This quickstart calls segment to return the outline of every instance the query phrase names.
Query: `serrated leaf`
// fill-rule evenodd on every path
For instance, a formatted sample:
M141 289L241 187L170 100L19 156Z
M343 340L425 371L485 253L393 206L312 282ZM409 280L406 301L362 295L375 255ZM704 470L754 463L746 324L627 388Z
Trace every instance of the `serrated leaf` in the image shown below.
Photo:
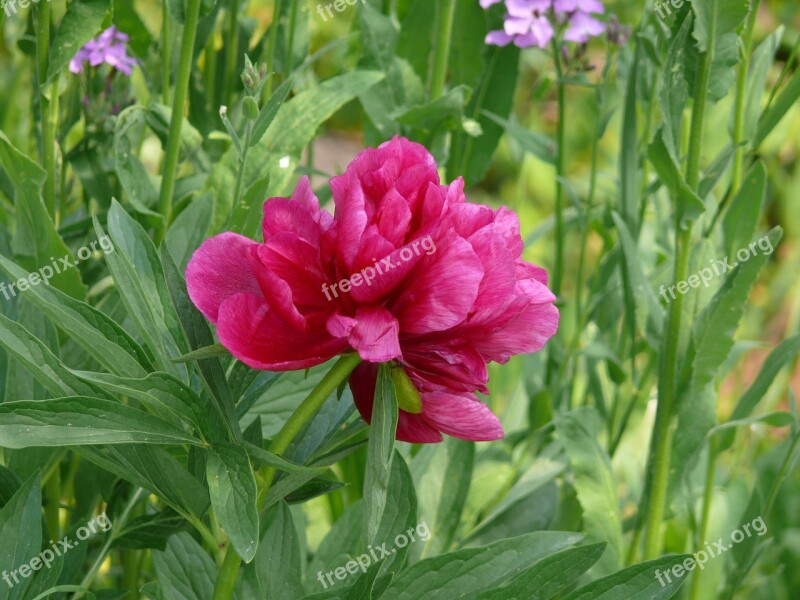
M55 325L66 333L79 345L110 371L122 375L143 376L153 368L143 349L110 317L85 303L78 301L50 286L41 285L31 288L25 298L36 305ZM12 277L19 278L26 275L22 269L0 254L0 267Z
M541 531L496 542L486 546L459 550L420 561L398 574L384 593L386 597L395 600L417 600L435 594L436 600L454 600L475 595L498 586L538 560L555 553L580 541L583 535L569 532Z
M375 543L379 541L377 536L382 516L387 507L389 482L392 465L398 416L398 408L394 388L386 365L380 365L376 383L369 442L367 452L367 464L364 482L364 493L366 528L365 526L366 543Z
M563 600L667 600L673 596L681 586L685 579L672 576L670 581L662 585L659 581L657 574L670 570L673 566L681 564L689 555L684 555L663 557L655 560L637 564L592 582L566 596Z
M767 178L767 170L764 162L759 159L747 173L737 194L731 202L723 218L722 225L725 242L724 246L727 256L733 256L737 250L748 245L754 235L766 194Z
M17 448L104 444L148 443L153 444L200 444L199 440L157 417L114 401L82 397L72 397L41 401L13 401L0 405L0 447Z
M230 444L218 444L209 449L206 471L211 502L220 525L224 528L234 549L244 562L249 563L254 557L257 551L259 534L259 517L256 505L257 499L256 483L251 464L245 451L241 447Z

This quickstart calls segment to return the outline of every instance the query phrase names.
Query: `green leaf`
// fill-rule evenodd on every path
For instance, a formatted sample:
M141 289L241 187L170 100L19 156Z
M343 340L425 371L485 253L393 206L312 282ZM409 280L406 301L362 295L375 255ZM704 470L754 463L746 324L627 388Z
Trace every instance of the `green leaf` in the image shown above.
M85 303L76 300L51 286L39 285L27 292L26 299L36 305L55 325L66 333L80 346L111 372L123 375L142 376L153 369L144 351L123 328L107 315ZM24 277L26 272L0 254L0 267L13 278Z
M412 546L410 551L412 556L419 557L434 555L449 550L457 532L468 494L473 470L475 451L475 444L469 441L449 437L443 444L426 445L415 456L411 466L419 503L419 520L431 524L432 535L427 541L422 540Z
M38 473L34 473L16 492L0 511L0 537L3 541L0 547L0 572L4 573L13 571L28 562L39 553L42 544L41 491ZM22 600L25 596L25 592L31 583L31 579L21 578L18 584L10 587L4 583L0 588L0 600ZM0 444L4 445L2 436L0 436Z
M665 141L666 129L658 132L648 149L648 158L655 168L662 182L668 189L671 197L678 199L676 209L682 226L686 221L693 221L705 212L706 208L702 200L688 185L680 169L677 157L671 154Z
M162 245L161 256L169 293L190 348L197 349L215 344L207 319L198 311L189 298L185 281L168 250ZM224 416L222 422L235 441L241 440L241 431L235 409L233 397L221 361L216 358L208 358L197 361L196 365L209 392L217 406L216 413Z
M796 103L800 97L800 69L796 69L783 90L775 99L771 105L762 113L757 126L757 130L753 144L753 148L758 148L766 138L782 120L789 111Z
M417 525L417 500L411 475L403 457L397 451L391 465L391 470L387 488L387 502L385 508L380 517L373 544L377 546L381 543L392 540L387 546L395 545L390 555L383 560L384 565L381 572L392 570L397 571L402 565L411 545L423 541L423 536L432 534L426 522L422 519ZM409 538L409 543L404 547L394 541L402 534ZM413 529L415 536L412 541L410 533ZM420 524L425 526L422 532L419 528ZM365 501L365 507L369 506Z
M744 177L741 187L729 206L723 218L722 226L725 242L724 246L727 256L733 256L737 250L747 246L753 238L766 195L767 185L767 169L763 161L758 160Z
M290 462L282 457L261 448L249 442L245 441L243 447L252 460L270 466L288 473L317 476L323 474L327 469L320 467L308 467Z
M780 370L790 363L800 351L800 334L784 340L772 350L764 362L755 380L739 399L730 418L733 422L744 419L753 412L758 403L764 396ZM733 444L735 431L731 431L724 434L719 443L720 452L726 450Z
M208 194L202 194L191 202L175 219L167 232L166 243L169 253L173 256L178 267L181 271L185 271L186 266L191 257L206 238L211 224L213 213L213 198Z
M181 533L170 538L164 552L156 551L152 552L153 563L164 597L170 600L207 600L213 597L214 581L217 570L214 562L198 543L187 533Z
M198 518L202 517L209 504L208 490L191 473L163 448L158 446L138 445L86 446L78 448L78 452L88 460L119 477L134 484L151 491L180 513Z
M549 529L558 511L559 495L556 479L565 469L565 465L541 457L527 470L502 499L469 535L464 545L472 546L483 545L497 540L535 531Z
M781 25L777 30L770 34L755 50L752 54L746 80L746 93L743 130L745 139L751 140L755 137L768 75L783 37L785 28ZM732 119L735 118L732 112Z
M373 86L384 78L384 74L372 71L355 71L325 81L297 95L283 105L265 134L250 152L244 179L245 187L249 188L255 180L271 176L271 195L278 196L285 194L293 178L294 169L298 163L303 150L314 136L318 128L340 108L354 98L356 94ZM217 200L218 209L212 230L219 230L232 204L232 197L239 160L237 149L231 147L219 162L215 163L207 183L207 189L212 192ZM245 236L254 237L257 231L242 231Z
M261 589L266 591L265 600L283 600L289 598L300 598L304 596L301 580L301 568L302 558L299 539L290 509L286 503L280 502L269 510L265 518L268 524L255 558L254 564Z
M145 216L151 226L158 227L163 226L163 216L154 210L157 206L158 200L158 190L150 175L136 153L142 138L145 126L145 108L136 104L125 109L118 115L115 123L114 138L114 155L115 171L131 205L137 212Z
M57 593L66 592L83 592L83 596L88 600L95 600L96 596L85 588L78 585L70 585L59 585L51 588L33 598L33 600L42 600Z
M420 561L398 574L384 593L386 598L394 600L414 600L435 596L439 600L453 600L477 595L483 591L495 588L539 560L577 543L583 535L569 532L541 531L496 542L486 546L459 550Z
M259 526L259 517L257 507L257 493L255 479L249 459L243 448L230 444L218 444L209 448L206 471L212 506L221 526L225 529L233 547L245 563L249 563L254 557L258 548Z
M666 583L662 586L657 576L684 562L688 555L662 557L658 559L637 564L592 582L584 586L565 597L564 600L667 600L673 596L683 583L684 579L670 575L670 581L666 581L666 574L663 578Z
M364 482L363 496L365 504L365 532L367 544L379 542L377 536L382 516L387 507L388 495L387 495L393 457L398 416L398 410L394 387L388 372L388 366L381 365L377 376L367 456L367 464Z
M543 558L505 584L495 589L489 590L479 595L475 600L547 600L571 585L601 557L606 546L605 542L595 544L570 548Z
M45 84L49 84L64 70L80 48L110 24L111 1L107 0L75 0L68 5L66 13L56 34L50 49L47 75Z
M24 266L32 272L19 275L11 285L17 285L13 290L3 287L3 295L26 291L16 282L25 279L30 289L41 285L45 282L77 299L85 298L86 289L81 280L80 272L76 267L78 263L59 235L42 199L41 192L47 175L39 165L15 148L5 134L0 130L0 162L15 189L16 229L11 244L14 254L24 261ZM65 267L61 259L68 262L69 268Z
M716 422L717 414L714 378L733 347L735 333L745 308L749 293L770 254L762 252L749 256L748 260L738 263L709 303L697 316L692 326L690 343L682 372L686 373L682 386L681 400L678 409L678 430L682 433L675 439L672 449L670 487L672 495L679 489L678 483L688 465L687 461L696 451ZM780 227L771 230L766 236L773 250L783 234Z
M609 457L596 441L598 431L587 428L587 424L597 421L595 410L588 408L581 408L566 414L558 415L554 421L557 434L569 458L574 476L574 486L583 511L583 522L590 541L606 542L608 545L596 569L597 574L612 572L621 566L622 542L622 531L615 483Z
M74 396L95 396L108 399L112 399L102 388L84 382L73 374L53 353L42 341L37 338L21 325L0 315L0 343L10 355L14 356L53 397Z
M112 548L155 549L163 551L167 548L168 539L186 528L187 522L183 517L171 509L165 509L153 514L142 515L127 522L121 530L114 533Z
M258 116L253 125L253 130L251 140L251 147L256 145L261 139L271 125L289 94L294 84L294 77L290 76L287 80L282 83L272 94L267 102L261 109Z
M174 359L172 359L172 362L179 363L184 363L226 356L230 356L230 351L220 344L213 344L211 345L202 347Z
M200 441L174 426L147 413L113 401L82 397L71 397L44 401L13 401L0 405L0 447L13 448L44 447L101 444L149 443L154 444L199 444Z
M189 352L188 345L167 289L166 278L156 248L142 227L128 215L118 202L113 201L108 214L108 230L115 247L114 251L105 256L120 292L121 299L138 331L155 355L160 369L186 379L186 367L169 360ZM106 235L100 224L94 217L95 228L99 236Z
M72 371L75 375L87 382L95 384L117 395L135 398L165 420L177 418L179 421L190 424L199 432L205 441L226 441L226 433L222 426L221 417L212 403L201 399L194 391L172 375L161 372L155 372L142 379L125 378L103 373L96 373L80 371Z
M343 514L333 524L319 545L306 571L306 588L311 589L317 589L317 586L321 585L317 577L318 572L326 573L333 567L344 564L354 556L358 556L362 549L360 543L362 536L364 510L364 504L362 500L357 500L345 510Z
M548 164L555 164L557 152L557 146L554 140L542 134L530 131L519 125L516 121L504 119L484 109L481 113L490 120L503 127L506 132L519 144L524 151L533 155Z
M733 68L739 61L739 38L737 30L744 20L750 8L749 0L708 0L691 4L696 17L693 35L697 43L697 49L700 53L709 52L713 59L709 82L709 100L716 101L725 97L735 81Z

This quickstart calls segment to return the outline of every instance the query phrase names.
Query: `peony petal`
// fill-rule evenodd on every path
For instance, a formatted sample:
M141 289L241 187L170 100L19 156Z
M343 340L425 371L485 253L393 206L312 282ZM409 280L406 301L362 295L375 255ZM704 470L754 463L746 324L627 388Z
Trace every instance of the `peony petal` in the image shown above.
M323 363L347 349L347 342L331 337L326 331L308 332L298 331L289 325L271 308L264 298L259 295L244 293L229 297L220 307L217 331L221 343L238 359L254 369L281 371L304 369Z
M339 338L346 338L351 347L355 349L363 360L376 363L385 362L402 357L399 340L399 323L383 306L373 306L358 309L354 318L338 315L334 315L328 320L327 329L332 336Z
M397 292L398 298L389 308L397 317L404 333L420 334L448 329L464 321L474 304L484 272L480 260L468 242L451 231L441 239L436 241L433 253L423 257Z
M423 393L423 414L424 418L444 433L458 438L475 441L492 441L502 439L504 435L503 428L499 420L486 405L479 401L471 394L461 396L444 392Z
M196 307L212 322L217 323L219 306L228 298L238 293L250 293L262 295L254 271L258 264L253 255L258 244L248 238L229 232L207 239L193 255L186 268L186 281L189 295Z

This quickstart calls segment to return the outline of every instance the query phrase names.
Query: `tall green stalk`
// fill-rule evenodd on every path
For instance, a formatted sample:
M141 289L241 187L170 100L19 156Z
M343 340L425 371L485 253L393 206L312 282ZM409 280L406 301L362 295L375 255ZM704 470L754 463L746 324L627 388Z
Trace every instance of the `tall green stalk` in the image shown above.
M282 10L283 0L274 0L273 15L269 37L267 53L267 66L270 71L274 71L274 65L280 21ZM271 97L273 77L271 77L267 80L266 87L265 97Z
M561 281L563 269L564 239L564 220L563 216L564 204L564 193L563 178L565 174L565 138L566 94L562 61L558 42L553 40L553 54L557 80L558 121L557 126L556 179L555 216L556 254L553 272L552 289L554 296L559 297L561 289Z
M444 92L448 67L455 10L455 0L441 0L438 4L437 35L430 90L430 97L434 100L442 96Z
M193 60L193 55L199 17L201 0L187 0L188 4L182 40L179 66L175 86L173 106L160 195L159 210L164 219L162 230L158 234L159 241L164 237L171 218L173 197L177 175L181 138L181 132L186 106L190 78Z
M172 52L170 20L168 6L168 0L162 0L162 41L161 45L162 49L162 100L164 104L168 106L170 102L171 62L171 58Z
M42 148L42 166L46 173L43 196L45 205L49 214L57 226L58 222L56 195L56 136L58 117L58 92L57 83L46 87L50 40L51 10L50 2L40 2L37 9L36 36L37 86L39 85L41 118Z
M673 436L672 423L678 387L679 348L682 328L683 295L678 295L670 304L665 341L663 347L659 376L658 403L648 468L650 476L650 491L646 508L645 558L654 558L659 555L662 545L661 527L666 505L668 480ZM707 52L702 53L696 79L686 171L686 181L691 190L697 189L700 176L700 165L709 82L715 36L713 25ZM692 225L682 228L682 209L685 199L675 209L675 262L674 281L679 282L688 278L692 233Z
M234 84L236 80L237 74L235 73L238 62L238 22L239 0L231 0L230 7L228 13L229 20L228 27L228 33L226 43L226 57L224 86L225 92L223 96L223 104L230 105L232 97Z
M273 440L269 448L270 452L280 456L285 452L298 434L322 406L327 399L349 376L361 360L356 352L341 357L293 413ZM242 561L230 545L229 546L215 585L213 600L229 600L232 596ZM264 483L259 493L258 506L263 506L276 472L275 468L267 466L261 470L259 479Z

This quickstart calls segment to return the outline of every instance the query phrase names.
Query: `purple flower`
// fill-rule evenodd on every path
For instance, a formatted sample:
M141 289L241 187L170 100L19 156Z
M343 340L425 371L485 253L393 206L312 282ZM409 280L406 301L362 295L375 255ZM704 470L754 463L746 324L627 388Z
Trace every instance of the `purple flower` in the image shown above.
M133 68L137 64L135 59L128 55L125 44L129 40L128 36L113 26L102 32L99 36L85 44L71 61L69 67L71 72L77 74L83 72L84 62L88 61L92 67L96 67L104 63L130 76Z
M558 13L572 13L578 11L585 13L603 13L606 9L600 0L554 0L553 3L554 10Z
M570 25L564 36L565 41L580 43L587 43L591 37L598 36L605 32L605 24L586 13L578 11L574 13L569 19Z
M503 29L489 32L485 39L486 44L502 46L512 43L521 48L535 47L544 48L552 41L556 34L556 28L568 25L563 40L568 42L585 43L592 37L602 34L606 29L605 24L590 15L605 13L605 8L601 0L504 0L507 11ZM485 9L502 1L500 0L480 0L480 5Z

